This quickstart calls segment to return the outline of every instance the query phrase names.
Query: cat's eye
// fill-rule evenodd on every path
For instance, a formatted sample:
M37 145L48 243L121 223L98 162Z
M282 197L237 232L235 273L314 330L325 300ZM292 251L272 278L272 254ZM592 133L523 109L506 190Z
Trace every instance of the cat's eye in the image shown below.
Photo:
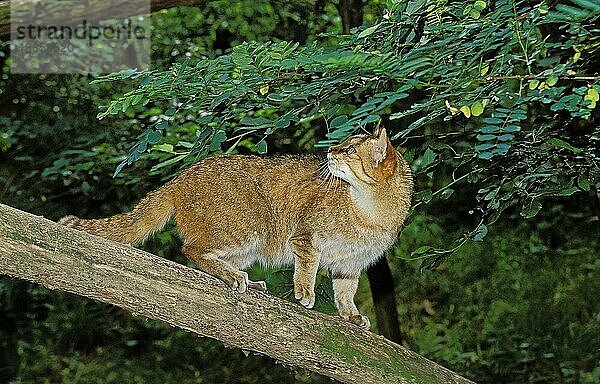
M345 152L348 156L349 155L356 153L356 150L354 146L351 145L345 148Z

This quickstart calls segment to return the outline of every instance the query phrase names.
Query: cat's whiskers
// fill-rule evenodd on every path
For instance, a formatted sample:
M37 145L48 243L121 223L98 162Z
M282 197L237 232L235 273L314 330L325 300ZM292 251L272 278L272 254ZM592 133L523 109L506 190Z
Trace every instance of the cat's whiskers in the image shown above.
M335 190L338 182L339 178L334 175L330 172L328 176L329 176L329 181L327 187L326 192L328 192L331 190Z
M319 184L319 188L320 188L327 184L332 176L328 166L328 162L329 161L325 160L317 167L317 175L320 180Z
M321 163L317 166L315 173L320 180L319 185L319 189L324 187L325 193L327 193L332 190L336 190L343 186L343 180L339 177L333 174L329 165L329 160L326 159Z

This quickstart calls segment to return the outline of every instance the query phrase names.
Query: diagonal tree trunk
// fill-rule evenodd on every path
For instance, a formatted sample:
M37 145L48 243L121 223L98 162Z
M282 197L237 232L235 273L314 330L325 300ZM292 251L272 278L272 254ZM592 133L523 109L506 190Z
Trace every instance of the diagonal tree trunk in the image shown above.
M330 316L316 312L260 292L234 293L220 281L206 274L137 249L58 225L46 219L0 204L0 273L42 284L48 288L64 290L124 308L135 314L161 320L183 329L220 340L229 345L266 354L285 363L306 368L346 383L470 383L472 382L386 339Z

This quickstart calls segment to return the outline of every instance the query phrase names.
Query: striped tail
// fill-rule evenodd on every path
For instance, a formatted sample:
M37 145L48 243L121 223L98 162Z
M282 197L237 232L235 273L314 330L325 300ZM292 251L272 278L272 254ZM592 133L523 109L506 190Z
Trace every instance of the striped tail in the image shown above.
M152 192L145 197L129 212L102 219L81 219L75 216L66 216L60 219L57 223L70 227L84 231L104 238L123 243L135 245L141 243L151 235L164 227L167 221L174 216L176 210L169 191L165 188L161 188Z

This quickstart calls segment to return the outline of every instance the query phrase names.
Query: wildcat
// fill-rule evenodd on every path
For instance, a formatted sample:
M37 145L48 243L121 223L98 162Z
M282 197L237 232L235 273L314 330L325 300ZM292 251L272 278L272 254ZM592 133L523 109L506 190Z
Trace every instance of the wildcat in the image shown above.
M313 156L294 156L264 157L241 155L220 155L201 160L158 189L147 194L132 211L107 218L90 220L69 216L62 218L59 223L122 243L138 244L160 229L173 217L184 242L182 252L202 270L221 279L242 294L248 288L266 290L266 283L250 281L243 270L257 261L267 265L294 265L294 295L306 309L314 307L316 275L319 267L328 267L332 273L335 304L341 317L364 328L370 327L369 319L358 312L354 299L361 271L379 259L395 242L410 207L413 185L410 167L388 140L385 128L381 128L373 135L355 135L328 150L326 163Z

